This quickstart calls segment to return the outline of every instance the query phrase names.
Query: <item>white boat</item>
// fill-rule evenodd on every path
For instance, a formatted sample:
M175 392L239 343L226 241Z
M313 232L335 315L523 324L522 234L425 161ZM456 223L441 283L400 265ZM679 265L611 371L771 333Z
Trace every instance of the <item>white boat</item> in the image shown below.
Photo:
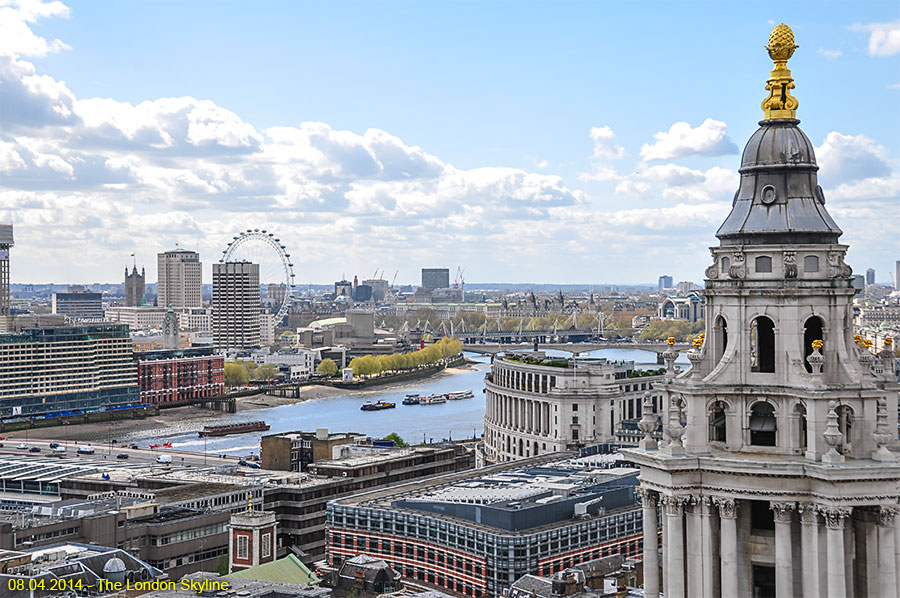
M474 398L474 392L471 390L467 390L463 391L458 391L452 392L448 394L448 400L460 400Z
M433 394L426 397L420 398L419 403L421 405L428 405L439 404L446 403L447 399L446 395L442 394Z

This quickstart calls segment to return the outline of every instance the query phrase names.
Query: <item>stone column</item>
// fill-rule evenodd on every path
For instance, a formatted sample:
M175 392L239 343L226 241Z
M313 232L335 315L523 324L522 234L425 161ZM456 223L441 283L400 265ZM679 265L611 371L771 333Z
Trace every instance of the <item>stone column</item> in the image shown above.
M703 581L702 540L701 511L701 501L706 497L691 496L686 504L686 515L687 533L686 552L688 557L687 564L687 596L692 598L704 596Z
M900 516L894 516L895 536L894 535L895 556L895 571L897 578L897 586L900 590Z
M837 507L823 507L822 512L827 528L827 598L844 598L846 594L846 577L844 535L845 520L850 514L850 509Z
M684 529L683 516L686 497L682 496L668 496L663 499L666 510L667 530L668 535L666 561L668 587L664 589L666 598L686 598L685 589L684 554Z
M716 498L715 503L719 510L720 524L721 594L722 598L739 596L738 589L738 571L737 520L737 509L739 504L736 500L728 498Z
M776 593L780 596L793 596L793 568L791 530L792 514L795 503L773 502L769 505L774 514L775 528L775 541Z
M700 519L701 535L699 541L701 545L700 551L702 566L702 598L715 598L716 594L717 580L716 571L717 567L714 563L713 513L714 507L710 497L702 495L696 508L700 510ZM689 539L689 541L697 541Z
M798 508L801 520L802 594L803 598L820 598L819 557L819 520L818 507L812 503L802 503Z
M895 508L881 507L877 514L877 548L878 552L877 563L877 579L879 584L877 595L883 598L897 598L898 594L896 563L895 520L897 512ZM874 587L870 586L870 596L876 595Z
M646 598L659 598L659 557L658 546L659 538L658 534L659 528L657 507L659 500L659 495L654 491L639 487L636 491L642 499L643 533L644 593Z

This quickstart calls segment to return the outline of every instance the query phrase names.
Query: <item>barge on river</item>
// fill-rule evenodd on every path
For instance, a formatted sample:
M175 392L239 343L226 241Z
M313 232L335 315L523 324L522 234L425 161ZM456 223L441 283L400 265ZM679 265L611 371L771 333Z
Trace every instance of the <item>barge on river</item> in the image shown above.
M249 422L241 422L229 424L206 426L197 434L201 437L224 436L226 435L237 434L260 431L266 431L270 429L270 425L263 421L253 421Z

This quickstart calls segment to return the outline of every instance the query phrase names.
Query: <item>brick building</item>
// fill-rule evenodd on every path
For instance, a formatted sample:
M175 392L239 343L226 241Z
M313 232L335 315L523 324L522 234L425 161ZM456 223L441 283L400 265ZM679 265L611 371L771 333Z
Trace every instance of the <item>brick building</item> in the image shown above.
M212 347L138 352L134 353L138 371L137 377L140 388L141 403L148 403L152 404L178 402L195 399L216 397L224 394L224 357L214 354Z

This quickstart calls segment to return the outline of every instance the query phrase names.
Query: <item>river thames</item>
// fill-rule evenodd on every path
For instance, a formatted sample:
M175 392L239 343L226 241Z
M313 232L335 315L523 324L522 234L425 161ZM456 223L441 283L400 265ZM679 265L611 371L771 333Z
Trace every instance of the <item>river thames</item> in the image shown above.
M182 450L244 456L259 453L260 437L265 434L322 428L335 432L357 432L377 438L395 432L410 443L469 438L482 435L485 408L484 397L484 377L490 366L490 358L466 353L469 360L476 362L470 369L454 373L444 372L424 379L324 398L310 399L275 407L245 410L233 415L211 415L209 420L193 419L183 424L170 425L158 431L145 431L122 435L119 442L136 443L143 446L153 442L172 441L174 446ZM272 426L270 431L204 439L198 437L197 430L204 425L248 421L263 420ZM405 406L400 403L407 393L431 394L465 390L474 390L475 398L425 406ZM583 355L593 357L603 357L613 360L634 360L636 366L645 369L657 368L655 353L638 350L607 349ZM396 409L370 412L360 411L360 406L366 401L384 400L397 403ZM677 364L688 365L686 358L681 355ZM550 354L567 355L556 351L546 351Z

